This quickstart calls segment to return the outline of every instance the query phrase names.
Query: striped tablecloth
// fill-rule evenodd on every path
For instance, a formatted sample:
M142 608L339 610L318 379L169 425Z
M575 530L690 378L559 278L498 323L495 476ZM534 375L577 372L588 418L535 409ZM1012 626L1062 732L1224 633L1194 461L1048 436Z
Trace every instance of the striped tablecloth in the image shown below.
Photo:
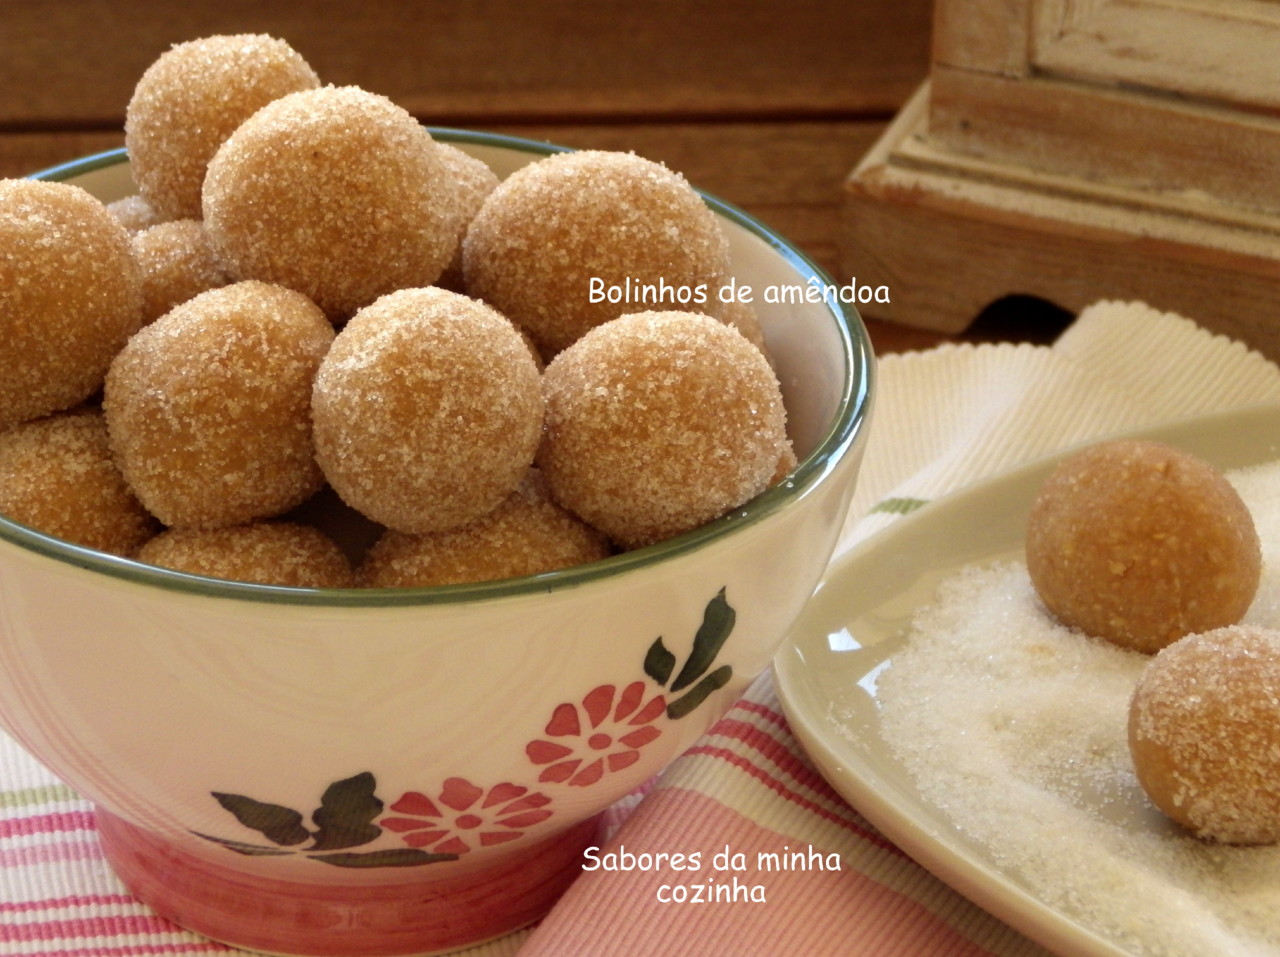
M611 838L599 854L699 854L698 871L587 869L541 926L471 950L473 957L558 957L562 955L874 955L878 957L985 955L1028 957L1044 951L941 884L880 835L824 783L790 734L766 674L711 731L646 790L619 805L611 814ZM881 359L878 402L859 487L840 549L846 549L895 520L902 502L921 503L1058 448L1114 432L1216 410L1280 401L1280 369L1237 343L1208 333L1191 322L1135 304L1101 303L1085 311L1052 348L1023 345L950 346ZM80 957L237 952L168 925L126 894L103 862L88 805L10 740L0 738L0 954ZM760 853L795 865L791 869L760 871Z

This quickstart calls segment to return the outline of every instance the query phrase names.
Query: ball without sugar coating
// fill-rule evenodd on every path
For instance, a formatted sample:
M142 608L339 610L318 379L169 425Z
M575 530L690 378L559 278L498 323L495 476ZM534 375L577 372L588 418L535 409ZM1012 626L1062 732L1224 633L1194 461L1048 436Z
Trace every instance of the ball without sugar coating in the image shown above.
M1148 663L1132 695L1129 718L1129 744L1138 778L1154 805L1201 838L1236 844L1270 844L1280 839L1280 632L1240 624L1185 637L1162 650Z
M308 408L313 375L334 337L333 328L321 311L300 293L252 280L205 292L178 306L135 335L113 362L106 383L104 404L113 450L128 482L148 509L169 526L226 527L279 514L308 498L324 483L313 456Z
M246 34L207 37L175 45L154 61L141 76L126 109L125 140L138 190L162 219L201 217L201 189L209 161L225 139L262 106L288 93L318 87L319 79L305 60L284 41L267 36Z
M787 457L786 417L778 382L765 358L736 330L704 315L679 312L649 312L627 315L595 329L553 359L545 371L546 434L537 459L556 501L627 548L650 544L701 525L748 501L767 487Z
M202 223L197 220L184 219L172 221L146 228L132 237L132 250L141 270L143 295L143 321L149 323L175 306L192 298L202 292L228 284L229 280L210 250Z
M0 368L0 428L74 406L98 391L114 355L141 323L141 278L124 229L101 202L77 186L30 180L0 180Z
M422 587L488 581L546 572L606 558L611 552L605 537L553 503L538 472L532 468L528 477L496 509L459 529L428 535L409 535L389 529L369 551L361 568L362 583L369 587Z
M714 215L684 178L659 164L628 153L583 151L552 155L514 172L489 196L471 224L463 245L464 276L469 294L482 298L529 332L547 357L569 345L590 329L622 314L648 309L716 310L717 293L728 271L728 246ZM654 303L591 301L591 279L600 279L605 287L664 283L692 291L705 285L706 302Z
M500 504L521 480L532 460L541 433L542 409L538 370L523 339L509 321L482 303L440 288L419 288L389 294L357 313L339 334L317 375L312 401L317 457L330 483L344 501L374 521L410 534L440 531L472 521Z
M137 553L136 560L176 570L211 577L263 584L309 588L352 587L354 576L348 560L336 543L317 528L302 524L283 522L261 522L216 529L169 529L145 544Z
M287 95L263 108L234 132L210 162L203 200L205 222L214 251L230 275L279 283L307 294L333 318L344 318L388 291L434 283L449 262L457 243L458 202L454 183L429 133L412 116L385 97L352 87L329 87Z
M0 513L44 533L80 545L126 557L158 530L157 524L131 492L111 458L106 425L99 410L83 408L24 423L0 433Z
M1250 606L1260 581L1261 548L1250 512L1222 474L1188 453L1154 442L1123 440L1094 445L1063 462L1042 486L1028 518L1026 555L1029 574L1045 606L1064 624L1130 649L1151 653L1189 633L1204 631L1238 622Z

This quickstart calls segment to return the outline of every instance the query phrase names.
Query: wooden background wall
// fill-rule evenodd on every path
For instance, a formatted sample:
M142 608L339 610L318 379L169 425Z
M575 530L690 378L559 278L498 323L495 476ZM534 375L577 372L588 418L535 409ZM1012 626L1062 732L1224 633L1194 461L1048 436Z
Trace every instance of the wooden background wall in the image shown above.
M439 0L424 2L367 2L228 0L199 4L129 0L5 0L0 3L0 175L21 175L76 156L121 145L124 110L134 82L151 61L173 43L214 33L265 32L284 38L304 55L326 83L359 85L392 98L427 123L508 132L577 146L632 150L683 171L692 182L744 207L793 239L828 269L834 269L839 184L928 71L930 0L800 0L796 2L635 0Z

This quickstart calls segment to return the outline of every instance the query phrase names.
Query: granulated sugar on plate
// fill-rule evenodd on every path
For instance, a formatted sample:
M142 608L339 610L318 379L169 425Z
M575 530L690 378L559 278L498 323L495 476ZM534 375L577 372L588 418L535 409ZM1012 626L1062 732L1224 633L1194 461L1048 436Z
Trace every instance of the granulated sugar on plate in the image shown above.
M1150 805L1133 772L1126 739L1128 699L1147 658L1059 626L1043 611L1021 560L969 567L945 582L932 603L918 611L903 647L876 682L881 728L886 744L914 779L922 799L947 816L978 852L1051 908L1137 955L1280 955L1280 847L1226 847L1202 842L1179 830ZM1280 629L1280 462L1227 474L1252 512L1263 546L1263 581L1246 621Z

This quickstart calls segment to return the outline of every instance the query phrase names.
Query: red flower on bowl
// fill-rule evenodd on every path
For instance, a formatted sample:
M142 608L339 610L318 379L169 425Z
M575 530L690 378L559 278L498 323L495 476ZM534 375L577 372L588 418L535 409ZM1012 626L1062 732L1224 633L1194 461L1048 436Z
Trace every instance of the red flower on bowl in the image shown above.
M383 818L379 823L384 829L401 834L404 844L416 848L429 848L435 853L460 855L478 847L487 847L518 839L529 828L551 817L553 812L546 807L551 799L520 785L506 782L494 785L486 791L462 777L446 778L435 800L419 792L407 792L389 807L398 816Z
M532 740L526 747L526 754L535 765L544 766L538 780L543 783L566 783L573 786L589 786L601 780L605 774L629 767L639 761L641 749L661 736L662 729L653 725L667 710L666 698L659 692L646 699L647 682L636 681L619 690L612 684L601 685L589 692L578 704L564 703L556 707L544 730L549 739Z

